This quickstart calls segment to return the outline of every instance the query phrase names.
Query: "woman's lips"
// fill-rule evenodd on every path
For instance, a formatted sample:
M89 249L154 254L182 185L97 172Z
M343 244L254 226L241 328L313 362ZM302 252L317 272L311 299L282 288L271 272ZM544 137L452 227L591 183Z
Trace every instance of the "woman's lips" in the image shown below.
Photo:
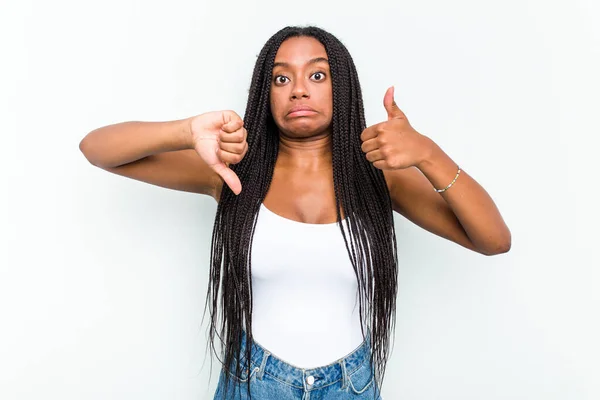
M312 110L297 110L299 111L295 111L288 114L288 117L292 117L307 116L311 115L316 114L316 111Z

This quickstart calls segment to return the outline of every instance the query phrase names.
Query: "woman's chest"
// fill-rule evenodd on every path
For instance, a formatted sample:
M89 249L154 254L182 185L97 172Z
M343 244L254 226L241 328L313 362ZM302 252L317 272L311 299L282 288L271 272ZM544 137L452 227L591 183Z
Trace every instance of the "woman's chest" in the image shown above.
M276 169L271 184L263 202L268 209L279 216L298 222L310 224L329 224L337 221L337 214L333 181L333 177L330 173L294 174L278 173ZM341 218L345 218L343 211Z

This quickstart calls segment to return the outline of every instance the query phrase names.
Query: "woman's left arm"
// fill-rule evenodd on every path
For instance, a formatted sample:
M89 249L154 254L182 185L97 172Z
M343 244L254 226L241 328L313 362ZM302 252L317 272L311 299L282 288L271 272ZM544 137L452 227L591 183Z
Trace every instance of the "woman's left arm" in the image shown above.
M511 246L511 234L492 198L480 184L461 168L460 174L452 186L440 193L435 192L431 187L427 188L437 195L441 195L456 217L473 244L485 254L493 255L508 252ZM431 140L431 150L428 157L424 158L417 166L433 187L439 189L445 189L454 179L458 171L458 165L436 144Z
M459 166L430 138L419 133L410 125L406 116L399 108L393 99L393 88L389 88L384 97L384 106L388 113L388 120L365 129L361 135L362 149L369 161L377 168L383 170L395 210L416 224L433 233L446 238L477 252L487 255L493 255L508 252L511 246L511 234L490 195L469 174L462 170L454 183L445 191L438 193L433 188L444 189L455 179Z

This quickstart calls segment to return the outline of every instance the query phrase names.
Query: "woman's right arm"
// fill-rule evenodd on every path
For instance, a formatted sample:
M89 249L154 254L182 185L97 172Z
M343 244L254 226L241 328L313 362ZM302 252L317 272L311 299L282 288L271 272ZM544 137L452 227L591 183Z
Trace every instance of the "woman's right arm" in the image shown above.
M161 122L144 122L136 121L124 122L106 126L91 131L80 141L79 148L90 163L107 171L134 179L170 189L209 195L217 200L217 189L224 183L220 176L202 159L194 148L194 142L191 129L192 117L180 120Z

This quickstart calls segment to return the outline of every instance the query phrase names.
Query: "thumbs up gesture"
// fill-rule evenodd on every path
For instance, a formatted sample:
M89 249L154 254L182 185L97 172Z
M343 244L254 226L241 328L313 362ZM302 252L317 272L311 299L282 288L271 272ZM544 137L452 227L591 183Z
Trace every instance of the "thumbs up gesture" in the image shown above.
M410 124L406 116L399 108L394 99L394 87L392 86L386 92L384 99L384 106L388 115L388 120L368 127L362 132L360 137L363 142L361 148L370 162L377 168L382 170L401 169L417 166L429 155L433 142L427 137L416 131Z

